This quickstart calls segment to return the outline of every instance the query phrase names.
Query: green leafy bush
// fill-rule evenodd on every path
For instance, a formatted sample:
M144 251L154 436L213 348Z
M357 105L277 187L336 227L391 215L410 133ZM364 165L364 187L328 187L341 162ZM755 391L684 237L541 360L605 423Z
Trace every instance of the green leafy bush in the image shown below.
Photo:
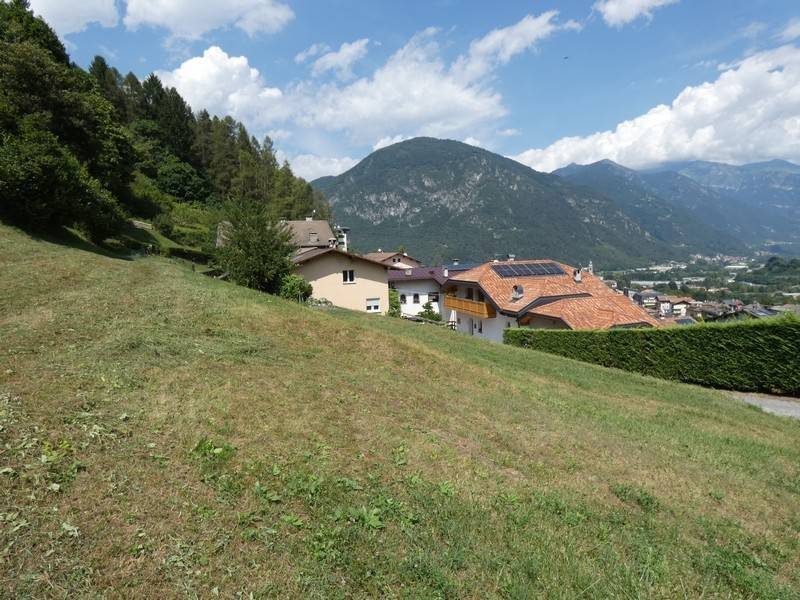
M419 317L432 321L442 321L441 316L437 310L433 308L433 305L431 301L428 301L423 304L422 308L423 310L418 313Z
M174 224L171 217L168 213L160 213L153 218L153 226L162 234L167 237L171 237L174 229Z
M309 298L313 292L312 285L299 275L295 274L289 274L283 277L279 291L279 295L283 298L302 302Z
M401 317L401 306L399 296L399 292L393 288L389 288L389 309L387 315L391 317Z
M584 361L668 379L725 389L800 395L800 319L790 317L726 324L713 324L663 329L627 329L596 331L554 331L527 329L507 329L504 333L505 343Z
M190 248L180 247L165 247L160 250L162 255L169 258L180 258L198 263L207 264L211 257L207 252L200 250L195 250Z

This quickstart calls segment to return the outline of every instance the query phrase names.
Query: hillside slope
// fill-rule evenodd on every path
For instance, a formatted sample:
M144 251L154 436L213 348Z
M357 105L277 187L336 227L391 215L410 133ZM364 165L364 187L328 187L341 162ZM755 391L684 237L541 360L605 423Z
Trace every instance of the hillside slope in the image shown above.
M474 146L451 140L416 138L386 147L372 153L350 170L336 177L316 180L311 184L324 193L338 222L353 227L352 242L361 251L396 248L402 244L414 255L431 264L457 258L470 261L482 261L499 254L562 260L566 262L612 266L636 264L681 254L681 250L655 239L612 200L598 192L574 185L559 177L535 171L517 162Z
M249 597L578 597L798 597L800 577L800 423L766 415L710 391L609 370L382 317L310 309L195 274L188 266L157 257L130 261L34 239L0 225L0 561L0 596Z

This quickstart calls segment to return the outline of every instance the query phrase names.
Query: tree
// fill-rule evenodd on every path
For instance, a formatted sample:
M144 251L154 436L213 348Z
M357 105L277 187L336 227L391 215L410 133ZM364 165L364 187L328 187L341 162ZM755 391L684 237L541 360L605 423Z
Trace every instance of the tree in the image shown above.
M290 257L294 249L291 243L291 236L286 226L271 218L264 203L244 198L237 198L227 203L225 208L226 218L230 224L226 229L227 242L218 251L218 261L221 267L226 270L233 281L241 285L272 293L278 292L284 277L289 274L292 268Z
M313 295L313 286L301 276L293 273L291 273L283 277L278 294L283 298L296 301L303 302Z
M433 321L441 321L441 316L438 311L439 310L434 309L431 301L428 301L423 304L422 308L423 310L418 313L418 316L425 319Z
M401 307L400 303L399 294L397 290L393 288L389 288L389 308L386 314L391 317L401 317Z

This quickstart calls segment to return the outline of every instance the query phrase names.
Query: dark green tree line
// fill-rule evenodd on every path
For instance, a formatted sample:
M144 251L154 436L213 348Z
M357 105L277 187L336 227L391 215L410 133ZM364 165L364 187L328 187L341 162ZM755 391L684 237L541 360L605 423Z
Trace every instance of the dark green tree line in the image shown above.
M98 240L117 232L128 215L152 218L160 214L162 223L168 221L175 202L219 209L232 200L245 198L260 205L269 220L301 218L315 212L318 218L327 218L330 212L323 198L308 183L293 174L287 162L279 166L271 139L258 140L233 118L212 116L204 110L196 115L175 88L165 86L154 73L141 81L132 73L123 75L99 55L86 72L72 63L59 38L45 22L31 13L27 0L0 2L0 207L0 217L35 230L76 225Z

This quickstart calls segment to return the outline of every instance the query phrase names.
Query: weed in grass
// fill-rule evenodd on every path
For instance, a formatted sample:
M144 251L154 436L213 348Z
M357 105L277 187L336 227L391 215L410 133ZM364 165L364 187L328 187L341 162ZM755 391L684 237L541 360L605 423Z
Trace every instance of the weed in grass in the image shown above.
M656 498L651 494L645 490L636 486L629 484L614 484L611 489L615 496L625 503L630 504L635 504L645 512L650 513L658 510L659 504Z

